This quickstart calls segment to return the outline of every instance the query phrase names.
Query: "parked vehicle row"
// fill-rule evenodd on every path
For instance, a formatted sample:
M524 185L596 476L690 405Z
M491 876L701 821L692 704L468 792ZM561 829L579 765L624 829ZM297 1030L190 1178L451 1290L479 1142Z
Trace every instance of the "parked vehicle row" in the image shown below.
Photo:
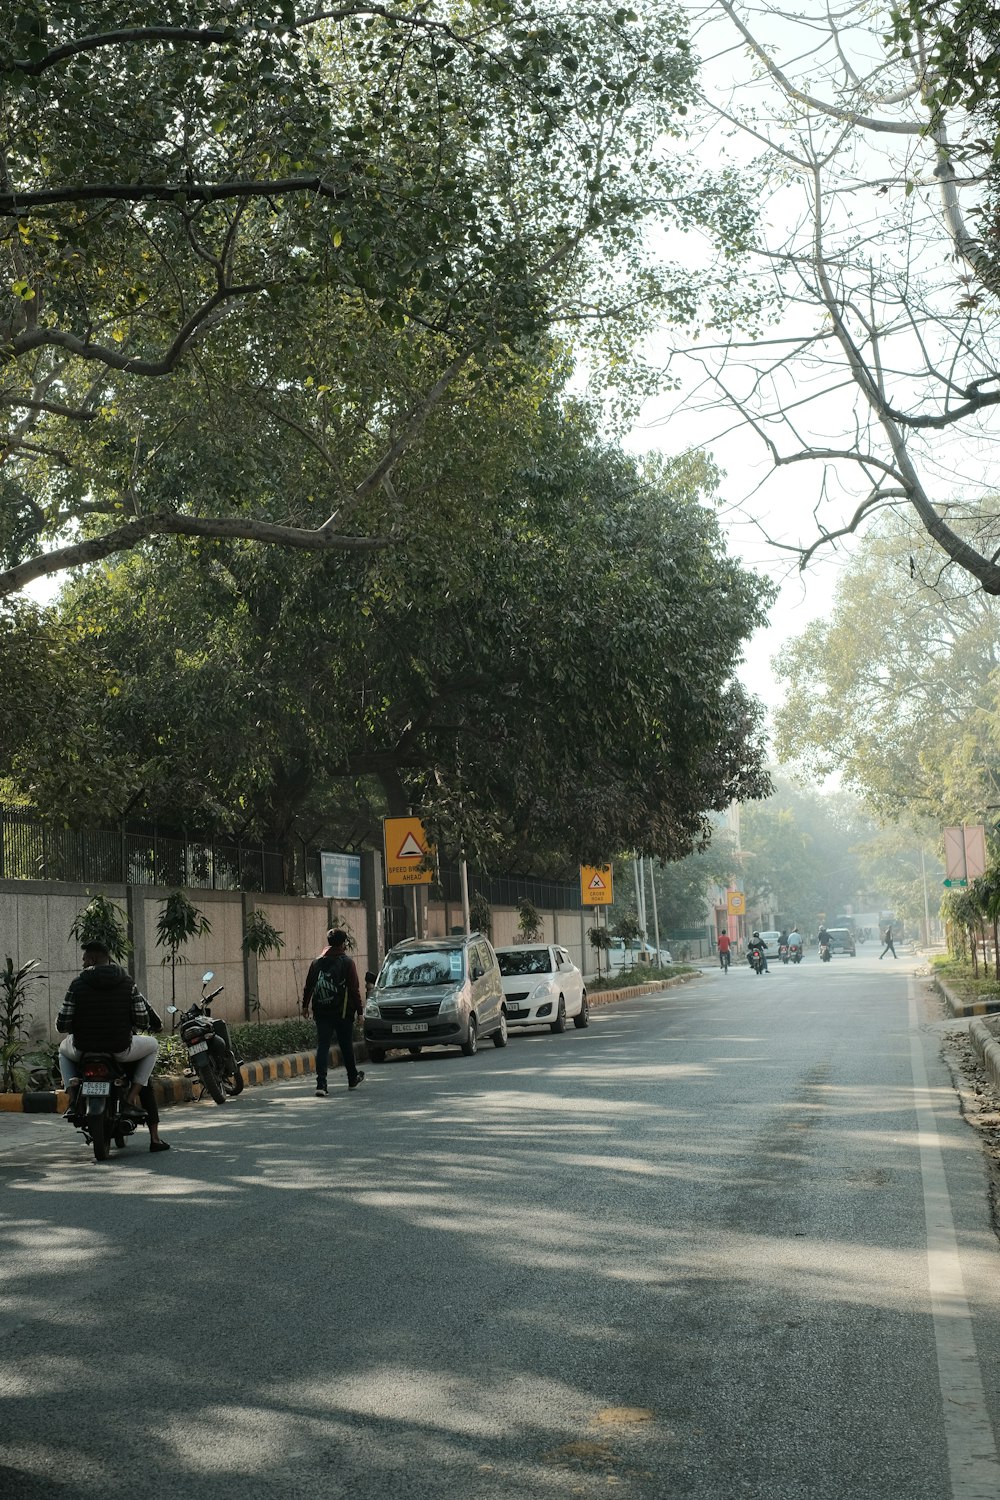
M589 1025L589 1010L582 973L561 945L540 943L495 949L482 932L445 938L404 940L387 953L364 1011L364 1035L370 1060L381 1063L390 1048L404 1048L416 1056L427 1047L458 1046L467 1057L475 1054L482 1039L491 1039L497 1048L506 1047L510 1026L546 1025L554 1032L563 1032L570 1018L578 1029Z

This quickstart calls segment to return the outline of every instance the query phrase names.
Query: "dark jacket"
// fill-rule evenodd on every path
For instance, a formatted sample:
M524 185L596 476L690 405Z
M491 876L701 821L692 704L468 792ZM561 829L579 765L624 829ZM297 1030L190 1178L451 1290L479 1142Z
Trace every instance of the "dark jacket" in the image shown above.
M129 1048L134 1029L148 1027L149 1019L145 1003L128 972L115 963L85 968L70 986L57 1021L57 1030L71 1033L75 1047L81 1051L119 1052Z
M332 970L336 974L341 973L347 979L348 1013L353 1009L359 1017L363 1014L364 1004L362 1000L358 975L354 961L348 957L344 949L333 950L327 949L324 953L312 961L307 975L302 998L303 1011L308 1011L320 969Z

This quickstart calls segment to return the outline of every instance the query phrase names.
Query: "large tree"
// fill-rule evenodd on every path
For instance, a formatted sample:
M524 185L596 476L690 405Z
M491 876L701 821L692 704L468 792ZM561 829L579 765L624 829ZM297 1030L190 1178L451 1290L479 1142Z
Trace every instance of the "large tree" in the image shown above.
M394 549L302 568L294 557L234 542L201 544L194 560L174 540L138 550L128 560L84 575L60 604L58 616L79 642L80 670L65 695L78 723L52 741L41 709L13 764L18 783L42 808L80 821L113 814L124 807L203 826L213 820L284 840L336 825L344 787L377 787L372 800L394 812L418 804L447 848L464 842L493 865L519 847L599 860L626 846L676 858L705 836L707 811L765 792L759 708L725 680L735 652L760 621L771 590L727 558L708 505L715 474L698 455L644 469L597 437L583 411L522 389L505 403L480 403L478 425L441 423L434 473L423 454L419 481L436 492L433 511L407 522ZM380 527L392 502L381 489L371 495L364 522Z
M845 785L856 789L880 816L931 824L982 820L986 809L1000 802L1000 747L997 705L1000 610L991 597L976 590L959 569L946 570L933 588L918 579L931 568L930 546L917 528L902 517L884 518L842 576L830 617L812 624L774 660L775 671L788 685L776 717L778 753L785 759L798 761L819 777L838 771Z
M767 183L754 273L775 304L773 327L764 339L704 341L691 351L703 377L689 394L691 403L720 412L727 431L737 416L771 473L741 497L769 540L803 566L888 508L908 509L945 558L958 562L988 593L1000 593L1000 517L979 507L984 494L994 492L1000 392L994 317L998 284L988 222L978 218L992 165L992 140L960 94L937 94L931 60L917 31L905 53L889 35L890 18L877 7L853 7L836 14L821 0L747 6L736 0L704 6L699 45L726 59L706 75L705 117L710 145L753 163ZM981 518L978 532L960 523L974 511ZM768 497L784 490L787 502L779 509Z
M6 273L0 304L3 475L0 592L161 535L246 538L320 551L353 551L387 539L359 526L359 507L395 470L441 399L463 400L464 381L558 323L623 370L622 356L653 307L681 322L727 315L730 282L655 259L642 239L649 226L699 227L729 254L739 247L749 219L735 175L697 173L677 137L693 93L694 66L679 8L659 4L646 15L597 0L572 10L544 0L478 0L385 7L358 0L313 10L289 0L164 0L143 4L25 0L0 39L0 233ZM233 501L244 485L237 458L209 473L198 451L172 494L159 485L156 460L175 439L190 443L192 416L253 398L265 409L260 419L295 469L306 446L330 460L312 511L279 518ZM309 379L318 347L337 372ZM376 324L395 338L380 344Z

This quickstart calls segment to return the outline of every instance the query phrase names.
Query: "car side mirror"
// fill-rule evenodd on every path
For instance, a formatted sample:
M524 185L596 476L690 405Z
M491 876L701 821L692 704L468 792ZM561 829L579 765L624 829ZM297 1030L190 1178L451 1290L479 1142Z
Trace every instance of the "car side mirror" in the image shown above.
M484 976L484 971L481 966L477 964L472 967L471 973L471 977L474 981L480 979Z

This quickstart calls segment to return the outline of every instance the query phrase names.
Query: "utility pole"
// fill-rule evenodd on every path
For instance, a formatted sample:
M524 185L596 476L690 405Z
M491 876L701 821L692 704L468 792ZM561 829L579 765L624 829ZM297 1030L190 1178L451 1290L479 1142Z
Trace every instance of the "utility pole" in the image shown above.
M657 903L654 875L653 861L650 856L649 863L650 889L652 905L657 956L657 964L659 964L661 950Z

